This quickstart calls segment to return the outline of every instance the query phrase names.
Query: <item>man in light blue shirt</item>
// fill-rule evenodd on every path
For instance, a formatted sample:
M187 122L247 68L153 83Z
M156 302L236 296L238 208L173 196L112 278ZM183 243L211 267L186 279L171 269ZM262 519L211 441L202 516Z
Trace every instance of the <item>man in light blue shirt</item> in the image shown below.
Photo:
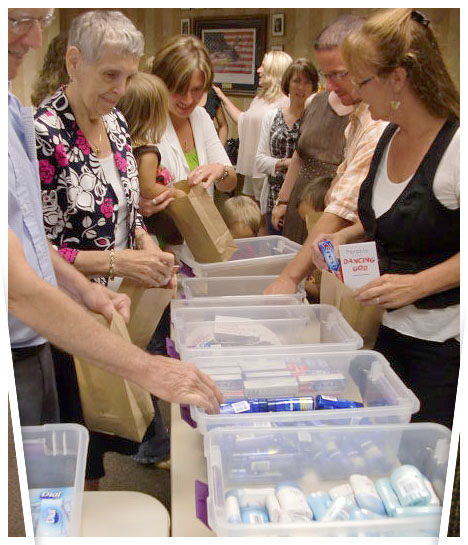
M128 298L90 281L62 258L47 242L43 226L39 176L35 150L32 111L22 107L18 99L9 92L9 151L8 156L9 196L8 267L9 282L8 293L9 328L21 425L35 425L58 420L58 406L52 360L46 339L63 350L91 361L99 367L128 379L166 401L199 405L209 412L218 412L222 395L212 380L190 364L181 365L170 358L150 355L124 340L96 322L85 309L89 309L102 314L110 321L115 310L128 320L130 309ZM48 8L8 8L8 64L9 82L15 77L26 53L32 48L39 48L42 42L42 30L52 19L52 10Z
M32 109L22 107L18 99L9 90L8 97L9 125L8 130L9 141L8 150L8 211L9 227L17 236L24 252L27 261L37 274L52 285L57 286L48 245L42 225L42 209L39 188L38 166L36 157ZM47 422L59 422L58 403L51 352L45 338L9 313L8 320L20 417L22 425L35 425ZM33 22L33 31L22 34L19 28L10 30L11 23L9 22L9 81L15 77L24 55L30 47L36 47L40 42L40 31L34 26L41 26ZM47 22L52 16L48 9L41 21Z
M39 186L30 182L34 180L39 185L38 166L36 155L32 108L23 108L17 98L9 91L8 95L9 109L8 179L9 183L8 200L8 208L9 228L13 230L21 243L27 260L33 269L45 280L52 284L57 285L48 245L42 225L42 207ZM45 339L13 316L9 314L9 326L11 345L15 348L34 346L45 343Z
M25 108L9 89L8 98L9 123L8 168L8 207L9 229L14 232L22 248L27 262L37 275L53 286L57 286L53 263L54 251L50 249L43 227L42 210L38 164L36 156L35 139L32 108ZM59 417L52 358L49 345L44 337L10 313L8 319L21 423L25 425L34 425L46 422L57 422ZM9 81L15 77L24 56L30 47L39 47L41 43L41 29L52 20L53 15L51 9L37 9L37 19L25 18L10 18L10 12L20 11L21 16L25 10L9 10ZM81 283L82 289L87 290L89 282ZM107 307L107 315L112 312L112 305ZM119 303L125 307L127 303L122 299ZM61 263L57 260L59 268Z

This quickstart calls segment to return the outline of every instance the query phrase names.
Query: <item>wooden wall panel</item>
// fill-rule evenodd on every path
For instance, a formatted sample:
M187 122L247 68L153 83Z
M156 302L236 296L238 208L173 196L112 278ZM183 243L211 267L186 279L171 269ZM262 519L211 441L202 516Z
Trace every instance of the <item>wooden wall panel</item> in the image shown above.
M120 10L125 13L143 33L145 37L145 53L143 62L152 56L160 43L166 38L180 32L180 18L221 17L231 18L250 15L269 14L267 30L267 50L273 45L283 44L285 50L294 58L308 56L313 59L313 41L322 28L341 14L346 13L368 16L377 10L369 8L292 8L288 9L276 8L198 8L192 9L170 8L124 8ZM437 30L442 50L450 72L456 84L460 86L460 10L456 8L418 8L428 16ZM56 12L56 19L52 27L45 31L43 47L39 50L28 54L23 68L13 86L14 92L20 97L24 104L30 104L29 97L36 74L39 72L48 43L59 31L69 28L71 19L86 9L80 8L58 8ZM285 35L281 37L271 37L271 17L272 13L285 13ZM233 100L240 109L246 109L252 98L235 96Z

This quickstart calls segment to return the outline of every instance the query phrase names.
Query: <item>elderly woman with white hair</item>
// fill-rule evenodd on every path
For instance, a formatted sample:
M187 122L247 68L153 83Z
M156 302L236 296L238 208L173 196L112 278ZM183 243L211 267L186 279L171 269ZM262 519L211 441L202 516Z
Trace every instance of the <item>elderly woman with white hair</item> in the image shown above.
M172 287L174 255L162 251L145 229L142 217L138 212L139 190L137 164L132 151L127 124L123 116L115 107L125 92L130 78L137 73L139 60L143 52L143 36L120 11L87 11L73 20L69 33L66 61L70 82L41 104L35 114L36 145L40 172L44 223L47 236L63 257L88 277L117 290L121 278L128 278L148 287ZM61 409L65 419L80 420L81 412L74 371L68 355L55 351L57 379ZM91 434L89 462L86 475L88 483L105 475L102 460L105 449L135 454L137 445L96 434ZM150 428L148 433L161 436L161 460L168 457L169 441L155 404L157 431Z
M70 30L66 58L66 63L70 81L39 107L35 115L36 143L41 179L44 222L47 235L63 257L86 275L116 288L114 278L129 278L149 287L161 287L168 283L174 263L173 254L163 253L145 230L142 218L138 213L139 197L138 173L125 119L115 106L124 94L129 80L138 70L138 64L143 51L143 36L123 14L117 11L89 11L75 19Z

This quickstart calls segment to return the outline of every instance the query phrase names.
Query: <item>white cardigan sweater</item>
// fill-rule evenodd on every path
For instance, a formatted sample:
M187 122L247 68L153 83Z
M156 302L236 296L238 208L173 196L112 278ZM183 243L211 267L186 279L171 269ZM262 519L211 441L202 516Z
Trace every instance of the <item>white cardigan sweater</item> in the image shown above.
M218 136L214 125L209 115L203 107L196 107L190 116L190 121L192 129L199 162L200 165L219 163L225 165L232 166L229 158ZM186 179L190 171L183 151L169 115L167 121L167 128L158 146L161 156L161 164L168 169L172 176L174 182ZM208 190L211 196L214 190L212 184Z

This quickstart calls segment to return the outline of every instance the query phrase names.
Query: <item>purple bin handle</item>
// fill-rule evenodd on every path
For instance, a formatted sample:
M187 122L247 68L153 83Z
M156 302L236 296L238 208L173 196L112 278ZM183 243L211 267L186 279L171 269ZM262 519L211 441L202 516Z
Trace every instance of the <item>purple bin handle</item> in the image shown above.
M209 492L208 485L198 480L195 480L195 495L196 517L204 524L210 529L211 529L208 523L207 504L207 499Z
M190 278L195 277L195 274L193 272L192 268L186 264L182 262L181 261L181 265L178 270L178 273L185 276Z
M181 418L187 422L192 428L197 428L197 424L191 417L190 410L190 406L185 404L180 404L180 410Z
M168 356L176 359L180 359L180 354L176 351L174 342L170 337L166 337L166 351Z

